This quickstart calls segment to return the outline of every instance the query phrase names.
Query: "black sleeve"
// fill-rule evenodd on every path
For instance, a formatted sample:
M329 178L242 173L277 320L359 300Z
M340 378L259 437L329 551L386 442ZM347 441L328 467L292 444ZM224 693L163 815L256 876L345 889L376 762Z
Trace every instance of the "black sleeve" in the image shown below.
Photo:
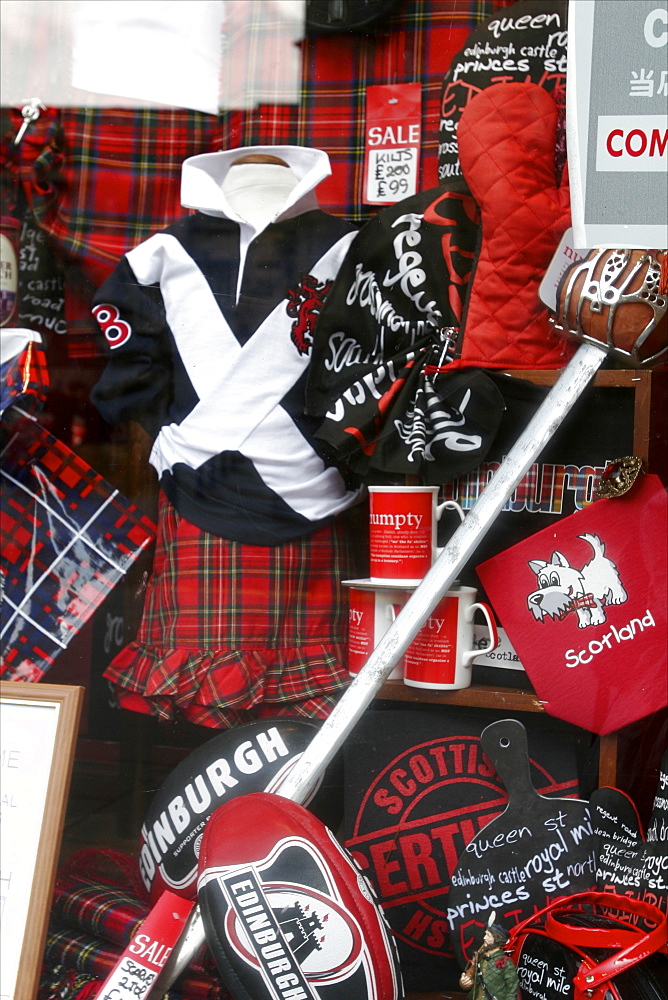
M108 360L102 375L91 392L92 401L106 421L112 424L125 420L137 420L153 438L167 418L173 394L171 343L162 296L158 285L144 286L139 284L127 259L123 258L113 273L100 288L94 298L93 311L105 339Z

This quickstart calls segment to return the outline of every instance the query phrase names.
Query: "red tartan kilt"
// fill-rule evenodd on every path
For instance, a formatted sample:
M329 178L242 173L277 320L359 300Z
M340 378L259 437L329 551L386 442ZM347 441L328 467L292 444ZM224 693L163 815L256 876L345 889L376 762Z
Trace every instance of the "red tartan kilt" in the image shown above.
M303 538L274 547L248 545L214 536L187 522L161 494L158 535L152 576L149 582L143 616L136 640L117 655L104 674L116 688L119 705L171 719L177 709L193 723L222 728L265 715L295 714L324 718L349 680L345 662L347 635L347 602L339 581L364 572L359 563L359 536L353 529L354 517L345 516Z

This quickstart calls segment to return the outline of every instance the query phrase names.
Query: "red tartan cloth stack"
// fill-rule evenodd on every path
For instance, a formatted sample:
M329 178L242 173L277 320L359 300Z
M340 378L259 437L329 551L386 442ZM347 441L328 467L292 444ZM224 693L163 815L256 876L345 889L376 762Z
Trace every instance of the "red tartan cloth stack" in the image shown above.
M79 851L63 866L56 879L40 984L37 1000L87 1000L95 996L150 910L137 876L133 877L136 861L115 851ZM207 950L203 948L167 995L172 1000L228 1000L229 994L222 984Z

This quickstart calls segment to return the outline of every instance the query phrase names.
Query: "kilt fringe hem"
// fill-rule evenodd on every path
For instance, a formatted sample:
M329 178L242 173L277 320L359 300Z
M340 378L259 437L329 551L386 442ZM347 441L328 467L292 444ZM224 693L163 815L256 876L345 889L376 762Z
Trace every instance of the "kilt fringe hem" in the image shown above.
M181 648L157 648L135 641L126 646L115 658L103 675L111 683L118 707L156 716L166 721L180 715L195 724L216 728L230 728L262 717L288 715L320 719L326 717L351 679L343 666L345 658L345 644L314 644L292 647L206 652Z

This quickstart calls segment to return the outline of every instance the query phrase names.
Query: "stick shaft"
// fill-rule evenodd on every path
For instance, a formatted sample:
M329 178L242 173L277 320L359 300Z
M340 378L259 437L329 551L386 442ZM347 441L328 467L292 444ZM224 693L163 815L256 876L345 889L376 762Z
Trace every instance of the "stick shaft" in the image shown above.
M534 416L445 548L374 650L368 660L313 738L297 763L275 791L280 795L302 804L358 721L443 595L451 585L490 527L521 480L560 425L604 360L606 354L598 347L584 344L580 347L544 400ZM182 941L178 959L170 970L150 987L144 1000L158 1000L206 940L198 908L196 906L188 941Z
M183 974L201 946L205 943L206 939L203 922L199 905L195 905L176 944L170 953L165 964L144 995L144 1000L157 1000L163 998L177 978Z
M295 766L276 790L279 795L303 804L311 790L442 597L455 580L525 474L554 434L605 358L605 352L597 346L583 344L565 368L531 420L442 552L433 566L414 592L310 743Z

